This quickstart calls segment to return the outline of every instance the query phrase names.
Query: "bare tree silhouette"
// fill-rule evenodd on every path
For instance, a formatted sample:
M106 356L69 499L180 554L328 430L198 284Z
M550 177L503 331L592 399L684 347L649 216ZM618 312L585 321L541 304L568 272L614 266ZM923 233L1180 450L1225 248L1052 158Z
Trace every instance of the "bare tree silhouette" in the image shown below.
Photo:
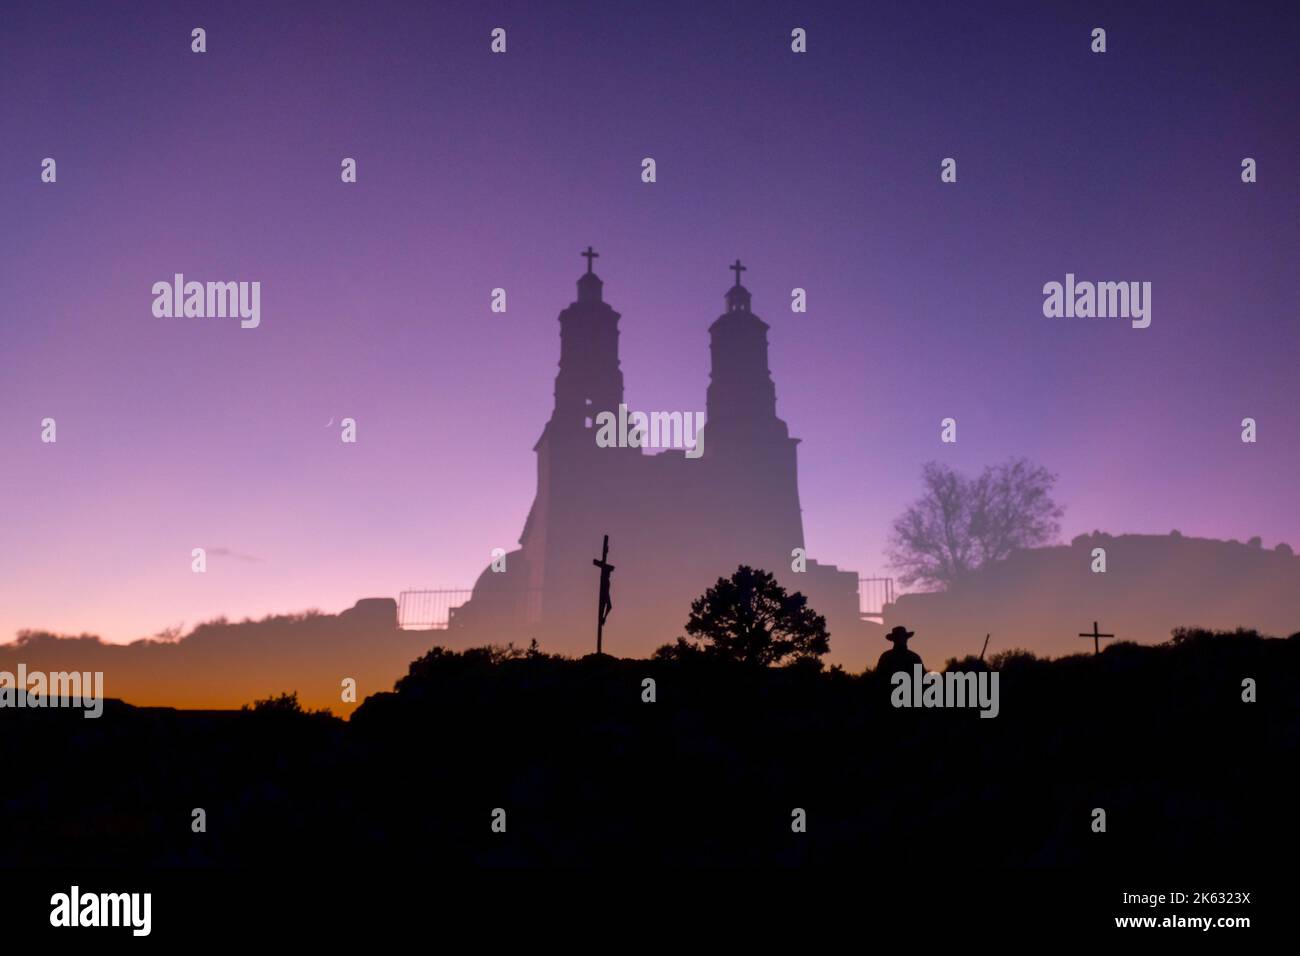
M899 572L901 584L932 589L946 587L985 564L1004 559L1014 550L1049 543L1059 532L1063 509L1050 496L1057 476L1025 459L1012 459L999 465L987 467L979 477L971 479L942 464L932 461L923 467L924 494L896 519L890 531L887 553L891 567Z

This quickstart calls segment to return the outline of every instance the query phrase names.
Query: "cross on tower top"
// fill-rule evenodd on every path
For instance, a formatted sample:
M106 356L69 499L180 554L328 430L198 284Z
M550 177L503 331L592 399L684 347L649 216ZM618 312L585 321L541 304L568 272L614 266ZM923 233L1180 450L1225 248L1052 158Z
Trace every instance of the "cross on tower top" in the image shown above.
M594 258L599 257L599 253L594 252L592 247L589 243L588 249L580 254L587 259L587 274L591 274L593 270L592 267L592 262Z
M740 273L748 269L742 265L740 260L737 258L736 262L731 266L729 268L736 273L735 287L739 287L741 284L741 278Z

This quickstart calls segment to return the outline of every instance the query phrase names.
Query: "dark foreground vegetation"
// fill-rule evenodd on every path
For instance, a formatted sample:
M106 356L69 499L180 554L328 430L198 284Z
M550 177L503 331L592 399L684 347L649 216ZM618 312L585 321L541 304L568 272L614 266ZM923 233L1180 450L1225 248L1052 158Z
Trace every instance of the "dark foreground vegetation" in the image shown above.
M370 696L348 722L299 709L290 697L239 712L190 712L109 704L98 721L74 711L0 710L0 865L236 865L358 874L362 865L440 868L468 864L840 864L876 874L928 866L979 873L1004 865L1194 865L1236 872L1296 858L1294 775L1300 731L1300 634L1286 640L1192 631L1156 648L1119 643L1093 655L1046 661L1013 652L993 661L1000 671L1000 715L980 720L977 710L895 710L884 675L853 676L804 660L791 667L759 667L694 654L653 660L565 659L515 650L433 651L414 663L394 692ZM1242 702L1244 678L1258 683L1258 703ZM790 830L794 808L806 811L807 833ZM1106 810L1106 833L1092 832L1093 808ZM206 811L206 833L192 832L193 809ZM505 810L506 833L491 830L495 808ZM655 680L655 702L644 702L646 677Z

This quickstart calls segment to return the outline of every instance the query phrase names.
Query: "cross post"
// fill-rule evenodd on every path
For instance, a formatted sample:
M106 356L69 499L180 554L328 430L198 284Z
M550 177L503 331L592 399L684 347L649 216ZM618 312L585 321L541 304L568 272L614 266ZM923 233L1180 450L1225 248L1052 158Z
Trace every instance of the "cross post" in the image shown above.
M587 274L591 274L593 270L592 267L592 262L594 258L599 257L599 253L594 252L593 247L589 244L588 249L580 254L587 259Z
M1090 637L1094 639L1094 649L1095 655L1099 655L1099 640L1103 638L1113 638L1115 635L1111 633L1099 633L1098 622L1094 622L1094 627L1092 632L1087 632L1081 633L1077 636L1084 637Z

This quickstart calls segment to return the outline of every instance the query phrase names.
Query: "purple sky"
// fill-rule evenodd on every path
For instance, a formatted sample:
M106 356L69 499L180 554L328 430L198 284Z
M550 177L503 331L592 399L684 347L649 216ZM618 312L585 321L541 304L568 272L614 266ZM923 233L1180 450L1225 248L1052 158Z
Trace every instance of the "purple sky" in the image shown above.
M1293 5L1131 3L1041 4L681 3L312 4L310 19L253 3L7 4L0 52L0 640L28 626L125 640L215 617L348 607L359 597L471 584L495 547L514 547L535 489L533 445L550 411L560 310L573 299L584 246L595 244L607 300L622 313L622 363L632 408L704 409L708 335L738 255L770 335L779 411L800 444L800 487L810 556L876 574L889 522L918 492L921 463L936 458L968 470L1021 454L1059 472L1065 539L1083 531L1166 532L1300 544L1300 384L1297 18ZM1151 281L1154 319L1146 331L1119 320L1043 318L1041 287L1070 270L1081 279ZM150 286L178 272L191 279L261 281L262 327L244 331L234 319L155 319ZM958 445L939 444L939 419L958 418ZM340 417L358 420L358 444L339 442ZM1259 420L1258 445L1238 440L1243 416ZM489 54L489 31L507 28L508 54ZM189 572L194 546L209 548L209 573ZM1088 52L1092 27L1108 29L1108 53ZM359 183L339 182L342 157L358 159ZM808 54L789 52L792 27L808 29ZM958 159L958 183L939 183L942 157ZM1242 157L1258 159L1259 183L1240 183ZM793 286L808 289L809 313L790 313ZM192 27L208 29L208 53L189 52ZM488 311L494 286L508 289L508 313ZM43 157L58 160L58 183L38 181ZM58 444L38 440L45 416L58 420ZM644 156L658 161L658 183L639 181Z

